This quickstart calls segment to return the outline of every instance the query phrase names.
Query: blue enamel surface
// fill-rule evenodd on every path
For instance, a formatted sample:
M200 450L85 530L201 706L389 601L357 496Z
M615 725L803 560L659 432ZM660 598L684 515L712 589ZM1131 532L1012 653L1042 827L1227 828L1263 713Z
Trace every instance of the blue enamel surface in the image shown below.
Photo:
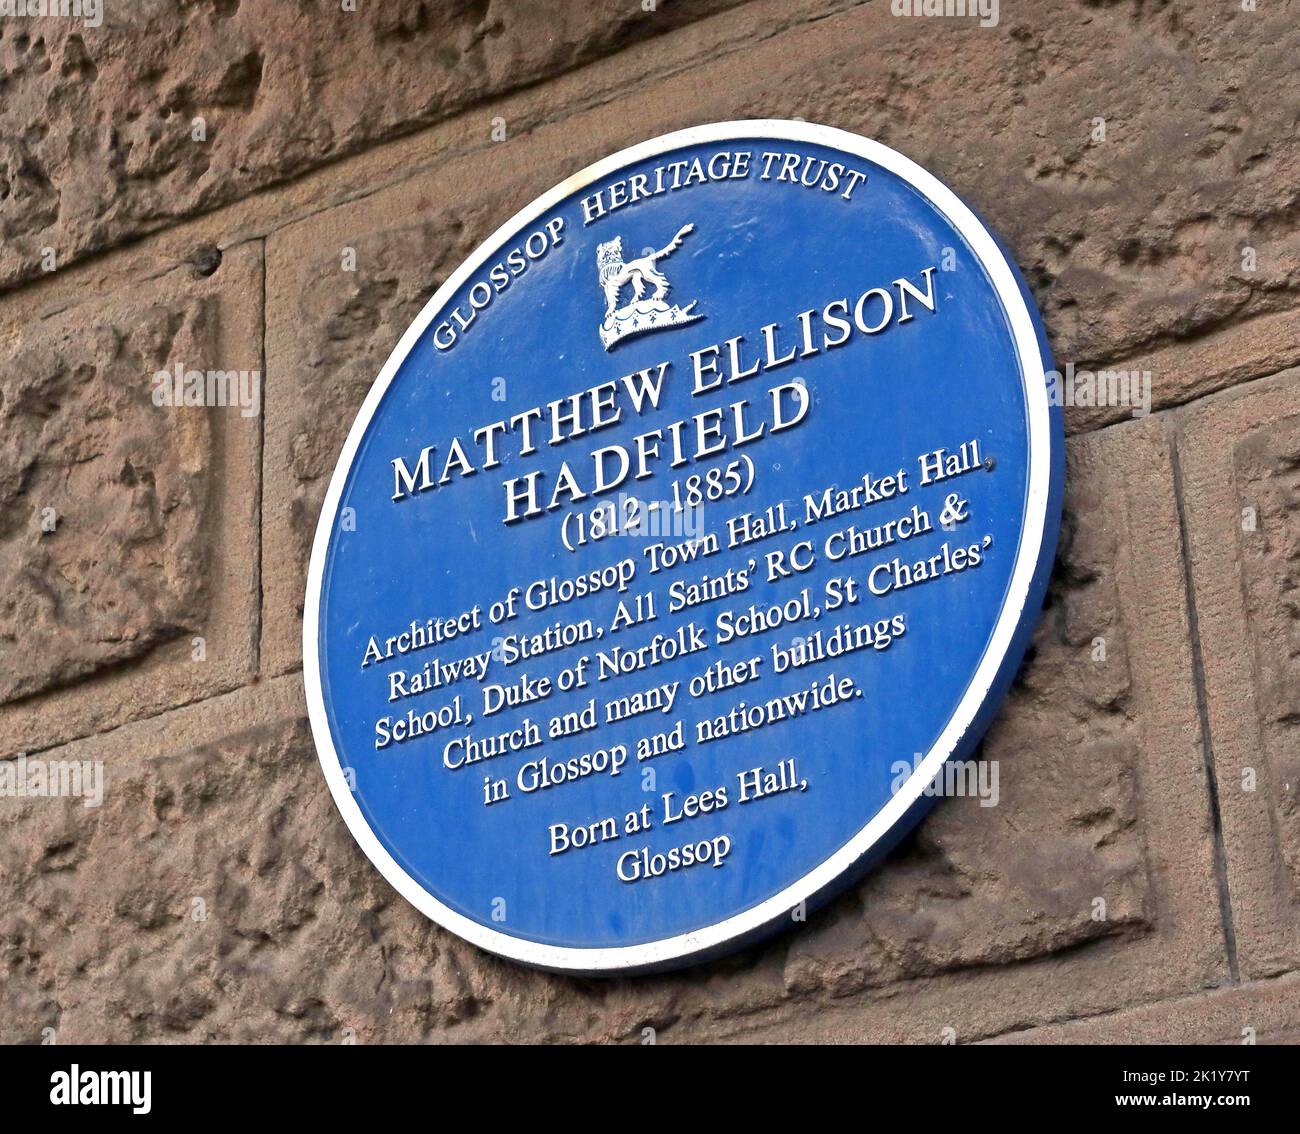
M578 201L603 185L587 186L504 241L501 252L557 216L565 220L563 241L497 296L449 352L436 350L430 329L407 355L372 419L348 475L339 506L354 510L355 531L334 525L321 592L319 656L324 700L336 750L357 781L354 796L379 840L410 875L446 906L492 929L531 941L574 947L634 946L709 926L745 912L810 872L848 842L889 801L899 763L929 750L966 691L1004 602L1027 506L1028 438L1023 380L1004 308L981 264L945 217L909 184L877 165L823 146L750 137L657 155L607 178L605 184L677 159L735 149L784 149L843 162L869 174L848 203L835 194L753 178L697 185L640 202L584 228ZM756 478L750 494L705 507L705 531L725 533L728 518L785 501L789 517L804 520L804 494L905 468L915 485L917 454L974 440L995 465L807 528L820 553L827 535L852 523L865 528L925 506L936 516L948 491L969 501L970 521L852 559L819 562L809 573L769 585L756 570L746 593L675 614L667 613L667 586L746 567L778 541L721 553L655 577L646 573L646 537L616 537L570 554L560 542L562 512L504 525L502 479L541 469L549 485L563 459L587 482L589 450L745 397L763 411L768 388L799 377L813 399L805 421L790 431L675 471L665 467L633 488L641 499L666 499L670 480L749 455ZM713 631L717 614L782 601L808 588L816 606L829 578L856 577L864 593L857 605L484 719L473 681L387 704L388 674L485 650L501 634L527 634L579 615L607 628L619 600L648 587L661 599L657 621L511 667L494 660L488 682L552 676L580 654L638 645L693 621ZM394 503L392 459L467 436L474 427L667 360L664 403L612 428L522 457L508 444L503 465ZM743 334L746 361L761 354L760 326L779 322L782 348L799 345L796 314L904 277L922 287L921 268L935 271L936 313L915 304L911 321L713 392L692 397L689 352ZM483 629L443 646L362 668L366 641L499 599L513 587L595 569L631 557L638 569L630 594L608 593ZM627 339L607 352L596 334L605 307L594 270L597 243L620 235L629 255L661 246L686 223L695 230L663 265L676 303L696 302L696 322ZM616 816L724 784L735 792L735 772L793 758L807 787L579 850L550 856L547 827ZM443 746L452 736L498 734L528 716L542 726L554 714L680 678L684 682L672 714L655 713L451 772L442 764ZM649 792L634 758L619 777L599 775L527 796L514 790L520 765L635 742L681 718L686 749L648 761L657 779ZM709 744L692 741L698 720L798 690L831 673L850 677L862 695L836 707ZM900 614L908 627L892 644L775 676L771 644ZM876 598L863 585L871 567L900 555L907 563L991 537L979 567ZM1037 612L1055 539L1060 483L1060 410L1052 410L1053 499L1037 579L1016 640L959 756L976 742L1011 678ZM647 881L621 882L614 869L619 856L640 846L659 851L725 834L733 841L724 866L697 866ZM460 691L475 723L376 751L374 720L443 706ZM719 658L732 662L762 653L762 678L741 688L690 699L684 684ZM513 798L485 807L482 782L487 774L509 780ZM468 288L499 257L495 251L447 306L468 307ZM894 840L925 810L922 803L881 842ZM1051 359L1030 301L1047 368Z

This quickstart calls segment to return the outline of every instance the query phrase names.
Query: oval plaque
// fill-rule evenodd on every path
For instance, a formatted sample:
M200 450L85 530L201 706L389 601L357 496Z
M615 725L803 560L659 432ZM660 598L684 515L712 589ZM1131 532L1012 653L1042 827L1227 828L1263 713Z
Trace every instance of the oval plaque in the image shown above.
M1043 377L1051 362L1034 302L996 239L955 195L902 155L846 132L794 122L748 121L691 129L630 148L565 181L507 222L438 290L384 365L351 431L329 488L311 557L304 616L304 668L311 722L325 777L353 836L387 879L427 916L490 951L538 966L593 974L665 967L722 951L797 920L880 858L923 814L945 762L968 760L1018 667L1041 602L1057 536L1063 463L1062 424Z

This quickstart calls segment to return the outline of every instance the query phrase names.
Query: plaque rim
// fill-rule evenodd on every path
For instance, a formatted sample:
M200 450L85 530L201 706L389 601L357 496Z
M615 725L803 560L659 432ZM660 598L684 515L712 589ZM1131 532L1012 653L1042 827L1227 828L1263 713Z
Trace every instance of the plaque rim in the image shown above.
M794 120L741 118L666 133L612 154L571 175L518 211L473 250L421 309L380 369L351 427L332 474L313 539L306 584L302 629L304 690L316 753L336 807L364 855L398 893L430 920L490 953L534 967L577 975L622 975L677 967L729 951L776 930L800 904L825 897L856 879L872 860L913 827L930 804L922 792L975 730L982 735L990 714L998 708L1033 629L1051 565L1059 519L1063 456L1060 414L1050 412L1046 382L1031 381L1047 372L1036 320L1017 270L996 237L955 193L917 163L881 143L843 129ZM319 613L324 567L343 488L373 415L410 351L456 292L508 238L577 191L633 163L682 147L754 138L827 146L868 160L899 177L927 199L968 244L989 278L1006 317L1019 360L1027 419L1029 450L1024 516L1014 567L990 639L957 705L934 744L906 782L854 836L814 868L772 896L732 916L690 932L627 946L574 947L538 942L486 926L444 905L403 869L373 832L348 786L333 739L323 698L319 658Z

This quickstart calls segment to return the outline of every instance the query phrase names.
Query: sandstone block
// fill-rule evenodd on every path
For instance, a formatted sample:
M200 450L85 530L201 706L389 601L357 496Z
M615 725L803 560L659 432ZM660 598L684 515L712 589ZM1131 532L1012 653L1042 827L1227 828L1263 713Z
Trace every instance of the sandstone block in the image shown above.
M1300 750L1297 746L1300 699L1295 590L1300 578L1300 370L1292 370L1205 400L1179 414L1179 447L1211 741L1216 771L1230 894L1242 975L1251 978L1276 974L1300 963Z
M251 413L240 407L158 405L154 377L159 371L207 370L261 372L261 248L248 244L232 251L218 270L204 279L179 271L106 297L70 295L52 311L42 307L40 293L14 299L0 313L0 345L6 356L0 380L0 500L0 753L37 750L236 685L253 674L258 605L257 456L260 433L260 389Z

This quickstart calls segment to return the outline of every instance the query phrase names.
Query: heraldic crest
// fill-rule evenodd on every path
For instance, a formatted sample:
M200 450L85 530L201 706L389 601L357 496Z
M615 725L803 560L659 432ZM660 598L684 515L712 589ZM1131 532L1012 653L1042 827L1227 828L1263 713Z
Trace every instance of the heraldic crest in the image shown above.
M657 264L676 250L695 227L688 223L681 228L665 247L631 260L624 260L621 236L600 244L596 252L599 277L606 304L605 316L600 328L600 338L607 351L622 339L632 335L690 323L704 316L692 313L697 301L693 301L684 308L665 301L671 285ZM620 307L620 300L628 287L632 290L630 300Z

